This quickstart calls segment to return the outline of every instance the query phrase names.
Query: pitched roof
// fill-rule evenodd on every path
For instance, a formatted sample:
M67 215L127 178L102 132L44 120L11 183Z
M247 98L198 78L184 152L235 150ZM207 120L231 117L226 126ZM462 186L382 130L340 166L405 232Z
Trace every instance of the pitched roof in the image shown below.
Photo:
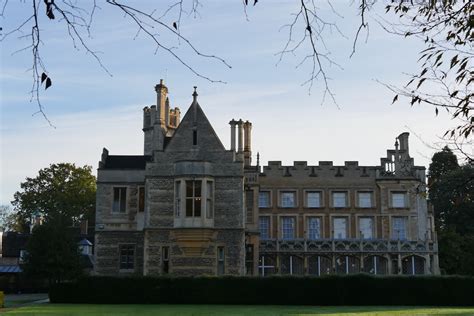
M224 146L220 140L204 112L197 101L197 94L195 90L193 96L194 98L192 103L177 128L172 138L167 144L165 151L175 151L192 150L193 152L200 151L204 153L211 151L226 151ZM197 131L196 132L198 146L193 148L193 131Z
M100 169L145 169L147 162L151 161L151 156L141 156L119 155L109 155L106 159L104 166Z

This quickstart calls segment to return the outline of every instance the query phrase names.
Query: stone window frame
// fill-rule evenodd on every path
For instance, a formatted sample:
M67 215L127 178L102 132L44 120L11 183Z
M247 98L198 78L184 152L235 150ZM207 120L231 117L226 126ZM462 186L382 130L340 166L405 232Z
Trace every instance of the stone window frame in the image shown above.
M408 190L402 190L392 189L394 190L389 190L389 207L392 209L399 209L397 210L404 209L408 209L410 208L410 204ZM404 196L404 206L394 206L393 200L394 194L403 194Z
M356 234L357 238L358 238L366 240L370 240L377 239L377 216L366 214L359 214L357 215L356 216L356 223L355 221L356 229ZM360 219L362 219L363 218L368 218L372 219L372 237L370 238L362 238L360 227Z
M201 216L191 216L194 218L203 218L212 219L214 218L215 198L215 180L210 177L183 177L174 179L173 200L174 218L192 218L188 216L186 216L186 181L201 181ZM177 205L176 201L178 197L176 191L177 187L177 183L180 183L179 208L179 216L177 216L178 205ZM208 192L207 187L208 182L212 182L212 195L210 198L207 196ZM211 217L206 216L208 215L207 205L209 198L212 202L212 207L210 211Z
M298 202L298 190L296 189L279 189L278 192L278 208L287 209L291 209L298 208L299 203ZM294 193L294 205L292 206L283 206L282 199L282 194L285 193Z
M272 190L270 189L260 189L259 191L258 200L257 205L258 203L258 208L267 209L272 208L273 203L272 202ZM263 193L268 193L269 197L269 205L267 206L261 206L260 203L260 195L261 191Z
M114 185L111 187L112 203L110 213L113 215L119 215L128 214L129 212L129 202L130 196L129 198L130 187L126 185ZM116 211L114 209L115 193L115 189L125 189L125 208L124 212Z
M261 238L259 239L264 240L272 239L272 216L270 215L259 215L258 224L258 229L260 233L260 218L262 218L263 217L268 219L269 226L268 227L268 238L263 239Z
M278 238L281 240L293 240L298 239L298 228L299 230L298 223L298 218L297 214L279 214L278 217ZM283 218L293 218L294 228L294 235L293 239L284 239L283 236Z
M313 209L321 209L325 207L324 192L324 190L322 189L304 189L303 192L303 197L304 201L303 202L303 206L304 208ZM320 200L319 201L320 203L318 207L308 206L308 202L307 195L309 193L319 193L320 197L319 196Z
M330 207L334 209L347 209L351 208L350 197L350 190L348 189L331 189L330 192ZM338 207L334 206L334 193L345 193L346 198L345 199L346 201L345 206L341 207L339 205Z
M356 206L357 208L362 209L372 209L376 208L376 200L375 191L372 189L357 189L355 196L356 196L356 202L355 200ZM359 194L365 194L363 193L368 193L372 196L370 196L370 201L371 205L367 207L364 207L360 205L360 199Z
M310 214L312 215L304 215L304 226L305 230L304 231L304 235L307 240L319 240L324 239L325 233L324 222L324 218L325 216L321 214L322 215L316 215ZM310 239L309 236L309 224L310 218L318 218L320 222L319 221L320 227L320 237L317 239Z
M118 246L118 258L119 256L118 264L119 272L124 272L131 273L135 272L135 271L137 264L137 247L136 243L119 243ZM133 268L123 268L121 267L122 263L122 247L126 247L124 246L133 246Z
M338 239L338 240L351 239L350 235L351 231L351 223L350 218L351 218L350 214L346 214L348 213L344 214L330 215L330 223L331 235L331 239ZM336 219L337 218L345 218L346 220L346 237L344 238L339 239L340 238L335 238L334 223L334 219Z

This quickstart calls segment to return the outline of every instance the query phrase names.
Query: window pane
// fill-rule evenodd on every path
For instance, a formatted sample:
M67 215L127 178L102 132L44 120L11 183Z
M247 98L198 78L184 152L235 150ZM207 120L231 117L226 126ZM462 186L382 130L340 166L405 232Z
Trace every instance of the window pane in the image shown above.
M201 200L200 198L196 198L195 200L194 198L194 217L200 217L201 215Z
M346 207L346 192L333 192L333 207L338 208Z
M321 206L321 193L319 192L307 192L306 195L306 206L308 207L317 208Z
M265 217L261 217L259 218L259 222L260 238L262 239L266 239L270 238L270 233L269 235L270 229L270 218L266 216Z
M201 185L202 181L194 181L194 195L195 197L199 197L203 196L201 194Z
M206 183L207 187L206 186L207 192L207 198L212 198L213 194L213 188L212 183L211 181L207 181Z
M113 212L119 212L120 210L120 193L119 188L114 188L114 193L113 208Z
M406 235L406 218L404 217L392 217L392 239L396 239L405 240L407 236Z
M206 202L206 217L208 218L212 218L213 214L212 215L213 207L213 186L211 181L207 181L206 184L206 192L207 197Z
M120 188L120 212L122 213L126 212L126 188Z
M346 218L335 218L333 219L334 233L334 238L337 239L345 239L347 235L347 222Z
M193 181L186 181L186 197L193 197Z
M176 217L180 217L181 212L181 181L177 181L176 183L175 181L175 215Z
M320 218L316 217L309 217L308 220L308 239L319 239L321 238L320 227Z
M133 269L134 267L134 253L135 247L132 245L124 245L120 246L120 269Z
M282 239L294 239L295 237L295 219L292 217L282 217Z
M192 217L193 215L193 199L186 199L186 216L188 217Z
M281 207L295 207L296 203L295 204L295 199L296 193L294 192L282 192L280 193L281 197Z
M262 208L266 207L270 207L270 192L266 191L260 191L259 194L259 207Z
M392 207L395 208L402 208L406 207L405 199L406 195L405 193L392 193Z
M368 217L363 217L365 218L359 218L359 228L361 236L361 238L366 239L372 239L373 237L373 219Z
M361 208L368 208L372 207L372 194L369 192L359 192L358 195L358 206Z

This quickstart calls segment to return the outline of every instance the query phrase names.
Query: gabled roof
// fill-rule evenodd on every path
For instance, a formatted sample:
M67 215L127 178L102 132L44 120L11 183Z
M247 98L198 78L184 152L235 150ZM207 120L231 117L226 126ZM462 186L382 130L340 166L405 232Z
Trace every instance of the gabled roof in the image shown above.
M197 94L195 90L193 95L194 99L193 102L185 114L173 136L167 145L164 151L185 151L193 149L193 150L206 151L224 151L226 150L213 128L207 117L197 101ZM193 131L197 131L197 146L193 146Z
M151 161L151 156L142 156L120 155L109 155L106 159L104 166L100 169L145 169L147 162Z

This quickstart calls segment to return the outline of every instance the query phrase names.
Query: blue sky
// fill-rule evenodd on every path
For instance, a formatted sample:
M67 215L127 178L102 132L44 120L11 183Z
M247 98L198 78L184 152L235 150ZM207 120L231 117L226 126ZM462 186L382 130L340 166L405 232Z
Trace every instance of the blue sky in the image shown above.
M56 127L52 128L40 115L33 115L37 110L36 103L30 102L31 76L31 55L29 51L11 54L28 43L13 36L0 43L1 188L0 203L5 204L12 200L13 194L26 177L34 177L38 170L56 162L73 162L79 165L92 165L95 171L103 147L108 148L111 154L143 154L142 107L155 103L154 86L162 77L169 89L171 104L185 111L191 102L192 86L198 85L199 101L225 146L229 147L229 122L232 118L250 120L253 124L253 153L259 151L263 165L269 160L281 160L287 165L296 160L306 160L310 165L322 160L332 160L339 165L348 160L357 160L364 165L378 165L387 148L393 147L396 136L405 131L411 132L410 148L416 164L427 166L434 150L425 144L438 145L444 131L455 124L445 113L435 116L434 109L421 106L411 107L407 99L391 105L393 94L376 81L402 86L408 79L405 73L416 72L418 52L423 46L415 39L407 39L386 33L376 22L377 13L385 18L383 7L375 7L369 20L370 30L367 43L364 32L357 46L356 54L350 59L352 44L359 21L356 5L349 1L330 1L342 18L334 14L325 1L317 1L321 16L336 23L345 37L328 29L325 35L327 49L343 69L328 66L327 71L339 108L328 101L321 105L323 86L318 80L309 93L307 86L300 86L309 76L309 64L296 68L303 55L303 50L295 56L288 55L279 64L277 53L284 47L288 33L281 27L291 21L291 14L298 10L298 0L260 1L256 6L247 8L248 21L240 1L202 1L198 17L183 15L180 31L202 52L222 57L231 65L231 69L218 62L197 56L175 38L162 34L160 38L177 46L176 52L202 74L228 83L212 83L196 76L163 50L158 50L143 36L134 39L137 29L116 10L103 3L95 18L88 44L100 57L112 76L108 75L84 49L75 50L61 21L41 17L43 43L41 53L54 85L41 95L47 116ZM18 3L11 1L0 19L4 32L19 24L29 9L30 3ZM140 7L164 11L172 1L133 1ZM176 12L170 12L165 21L170 25L176 18Z

